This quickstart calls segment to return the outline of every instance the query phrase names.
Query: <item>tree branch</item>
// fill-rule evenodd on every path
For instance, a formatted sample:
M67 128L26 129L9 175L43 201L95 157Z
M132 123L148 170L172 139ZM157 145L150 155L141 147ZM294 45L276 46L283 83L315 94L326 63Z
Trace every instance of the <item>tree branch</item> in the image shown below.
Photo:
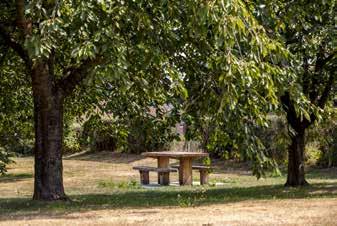
M32 63L28 55L28 54L21 45L13 40L12 39L8 33L7 33L5 29L1 24L0 26L0 35L3 39L6 45L13 49L23 60L28 68L31 68Z
M26 22L24 14L25 5L24 0L17 0L15 1L16 13L16 23L19 28L24 28L24 27L26 24Z
M337 51L332 52L331 54L326 57L325 56L325 50L323 46L321 45L318 52L317 53L316 58L317 56L317 60L316 60L314 72L311 84L311 92L309 93L309 97L312 103L316 102L319 97L319 92L317 86L318 83L319 85L319 80L323 70L326 65L330 60L334 58L334 57L337 53ZM329 86L329 84L328 83L325 87ZM329 80L330 82L330 77Z
M324 65L323 66L335 57L336 55L337 57L337 51L335 51L332 53L327 57L323 59L323 61Z
M319 73L328 62L332 59L333 59L334 56L337 55L337 51L332 52L331 54L326 57L325 56L325 52L323 47L321 45L320 50L317 54L317 58L315 68L315 73Z
M287 92L279 99L281 99L282 107L286 114L288 124L297 132L299 132L303 131L307 128L316 120L316 116L313 114L310 115L310 120L306 119L305 117L301 118L302 117L297 116L294 104L292 100L291 99L290 94L291 93Z
M56 87L57 88L62 90L64 95L66 96L72 93L72 92L76 87L78 85L88 76L91 71L93 71L94 67L102 63L103 61L101 57L97 57L93 59L89 59L82 61L81 65L77 67L71 67L67 69L66 68L66 72L67 76L57 82Z
M328 80L325 86L321 96L318 101L318 106L321 108L323 108L325 105L328 99L332 88L334 83L335 83L336 76L336 72L334 70L330 75Z
M304 54L303 65L304 72L302 78L302 82L303 92L306 96L308 94L309 84L310 84L309 73L309 61L308 56Z
M295 108L292 102L290 97L290 93L289 92L285 92L285 94L280 97L280 98L282 105L283 110L286 112L287 116L287 120L291 127L295 129L297 126L298 128L298 122L296 113Z

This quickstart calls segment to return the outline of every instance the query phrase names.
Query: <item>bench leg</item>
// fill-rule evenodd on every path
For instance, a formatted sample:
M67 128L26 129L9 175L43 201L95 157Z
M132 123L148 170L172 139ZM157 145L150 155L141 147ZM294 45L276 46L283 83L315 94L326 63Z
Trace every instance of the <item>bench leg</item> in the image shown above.
M169 172L164 172L166 173L158 173L159 180L159 184L162 185L169 185L170 182L169 177Z
M140 173L140 178L141 184L145 185L149 184L149 171L139 171Z
M209 175L208 170L202 170L198 171L200 172L200 185L203 185L208 184L208 177Z

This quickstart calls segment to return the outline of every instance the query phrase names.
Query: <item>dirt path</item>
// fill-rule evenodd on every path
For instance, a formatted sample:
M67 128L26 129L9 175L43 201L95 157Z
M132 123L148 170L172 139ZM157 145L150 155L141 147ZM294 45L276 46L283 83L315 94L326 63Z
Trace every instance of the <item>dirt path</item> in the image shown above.
M337 199L320 199L302 200L299 199L295 200L255 201L246 201L230 204L213 205L191 208L159 208L137 209L109 210L92 211L77 213L73 213L60 216L41 216L0 222L0 225L83 225L150 225L154 226L159 225L238 225L323 225L337 225Z

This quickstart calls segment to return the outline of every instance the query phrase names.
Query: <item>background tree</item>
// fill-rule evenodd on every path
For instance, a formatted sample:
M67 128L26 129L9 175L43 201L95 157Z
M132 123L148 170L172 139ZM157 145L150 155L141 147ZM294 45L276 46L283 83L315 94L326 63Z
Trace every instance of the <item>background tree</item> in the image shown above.
M288 148L288 173L286 186L299 186L306 185L304 163L305 135L308 127L318 120L327 103L334 95L336 91L337 70L337 29L336 31L337 19L336 15L337 9L336 1L312 1L302 0L300 1L255 1L257 7L252 7L252 12L256 9L255 13L266 28L270 36L281 41L291 53L293 57L291 62L287 63L292 66L292 71L296 76L296 80L289 84L289 88L285 92L280 98L287 120L289 127L289 134L291 142Z
M245 158L254 161L253 171L259 178L267 165L273 164L262 152L263 147L255 132L257 126L267 127L267 113L275 109L278 104L278 94L291 78L284 73L286 66L282 68L278 67L287 56L286 52L279 43L268 38L264 30L251 15L244 4L238 0L235 5L224 1L225 6L218 9L225 15L206 30L201 21L196 21L194 29L200 29L199 33L205 35L200 37L198 42L193 42L181 49L178 56L180 60L176 64L184 74L184 82L188 95L183 103L182 118L187 124L187 139L196 139L200 141L204 150L213 151L230 147L240 151ZM226 23L226 29L215 33L213 28L221 26ZM242 16L233 18L233 14Z
M15 66L15 62L19 59L16 55L9 51L0 43L0 89L0 174L6 173L6 165L11 161L9 158L13 152L24 154L31 151L33 145L31 141L33 137L32 124L32 120L33 116L32 111L32 103L31 92L29 88L29 81L27 81L24 75L25 72L21 70L17 70L16 73L11 69Z

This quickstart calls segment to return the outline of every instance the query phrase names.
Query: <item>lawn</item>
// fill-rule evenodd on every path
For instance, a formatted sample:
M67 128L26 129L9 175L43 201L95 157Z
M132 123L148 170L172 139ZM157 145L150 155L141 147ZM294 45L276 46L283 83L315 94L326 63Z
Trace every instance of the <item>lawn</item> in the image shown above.
M272 177L258 180L252 176L247 167L229 162L215 162L216 168L210 178L211 186L180 187L176 186L144 188L139 185L139 176L137 171L131 170L134 165L156 165L156 161L152 159L145 159L140 156L115 153L102 152L97 154L86 154L64 158L64 182L66 191L72 201L66 202L47 203L31 201L33 185L33 157L15 159L16 164L10 165L8 175L0 177L0 225L24 225L28 223L32 225L77 225L128 225L132 224L143 225L176 225L180 224L189 225L278 225L337 225L337 169L315 169L309 170L307 175L310 186L303 188L284 188L285 177ZM157 176L152 172L150 180L155 181ZM171 181L177 181L177 175L173 173ZM194 173L194 180L198 181L198 173Z

